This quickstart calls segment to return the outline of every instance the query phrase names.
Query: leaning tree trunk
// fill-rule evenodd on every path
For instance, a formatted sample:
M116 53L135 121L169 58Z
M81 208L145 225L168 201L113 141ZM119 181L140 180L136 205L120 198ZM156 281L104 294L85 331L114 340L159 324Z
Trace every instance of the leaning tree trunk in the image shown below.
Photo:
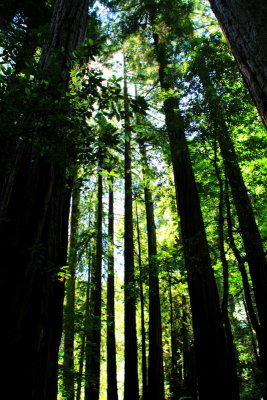
M172 162L173 166L176 192L177 206L179 211L185 263L187 269L189 290L192 312L199 390L200 399L214 398L221 399L238 399L233 386L229 355L222 320L217 288L209 254L208 246L197 189L185 135L183 118L179 112L179 103L176 97L169 97L164 102L164 110L167 130L169 137ZM161 41L159 35L155 32L154 41L159 67L159 77L161 88L168 92L171 88L168 72L168 59L164 41ZM214 390L220 386L220 392Z
M210 0L212 9L218 20L227 39L228 39L231 49L258 109L260 115L265 125L267 126L267 29L266 23L267 17L267 5L265 1L259 0Z
M67 183L66 166L51 158L42 157L27 138L14 140L12 137L7 159L7 164L1 169L0 186L1 197L0 208L1 273L0 282L1 304L5 304L2 313L2 323L5 328L1 330L2 360L5 367L1 377L6 384L2 387L2 397L11 399L20 398L47 400L56 399L57 389L57 356L61 333L64 284L57 279L60 268L66 264L68 221L70 194ZM57 52L61 73L59 83L62 87L61 96L67 86L72 54L73 50L82 42L85 32L87 13L87 0L58 0L55 5L51 28L51 40L42 57L41 68L45 69L52 60L53 53ZM32 116L26 115L25 120L30 120Z

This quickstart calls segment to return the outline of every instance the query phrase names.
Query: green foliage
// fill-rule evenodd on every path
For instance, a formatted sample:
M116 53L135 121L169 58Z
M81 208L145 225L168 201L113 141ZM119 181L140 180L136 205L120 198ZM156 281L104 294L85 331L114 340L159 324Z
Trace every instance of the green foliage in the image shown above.
M59 273L58 271L58 278L60 281L64 281L68 279L71 275L69 271L69 266L62 266L60 269Z
M7 6L0 2L3 18L0 24L1 67L0 74L1 154L14 139L33 144L37 156L54 161L68 169L70 176L74 166L79 165L81 185L81 208L77 246L77 294L75 308L75 380L85 376L77 372L83 337L88 322L86 297L93 287L86 280L95 256L94 241L97 233L95 226L96 190L96 175L101 174L104 180L105 197L114 177L117 198L115 239L116 285L116 306L121 316L123 307L121 255L123 203L121 199L123 168L123 141L128 139L123 129L124 109L121 85L123 79L119 72L107 78L101 70L101 62L106 66L113 64L109 57L123 47L128 70L129 86L135 86L136 95L129 96L129 113L132 138L133 181L134 199L138 209L141 238L142 265L140 274L130 288L133 296L137 297L138 279L142 279L146 297L148 292L148 264L145 215L143 196L144 187L149 187L153 194L158 252L154 259L160 274L160 282L166 376L171 380L170 301L170 290L172 295L175 333L179 344L177 365L181 368L183 361L183 328L186 328L190 349L193 339L187 284L187 273L185 269L172 173L169 167L171 163L170 151L163 113L163 101L173 98L177 99L183 117L207 234L212 262L221 296L223 279L218 240L218 222L219 184L215 169L215 162L224 182L225 180L222 159L217 143L218 127L223 119L235 144L244 177L263 239L267 239L267 227L265 214L267 161L266 146L266 135L226 44L202 2L160 0L130 1L107 1L100 2L110 8L108 18L119 22L108 29L114 36L107 37L101 19L94 9L90 14L88 24L88 38L73 54L72 68L68 76L68 86L62 85L62 71L58 61L60 51L52 56L47 68L40 68L41 51L49 35L47 20L51 13L51 3L43 1L31 11L29 7L32 2L23 1L20 6L12 0ZM261 394L262 377L251 345L254 335L244 313L241 278L229 240L225 221L224 242L229 268L231 306L229 310L239 361L238 365L242 400L258 399ZM156 36L165 45L168 61L166 67L172 88L164 92L159 88L157 63L153 42ZM230 197L235 241L240 253L245 257L235 210ZM146 145L150 167L145 170L146 178L142 177L142 160L137 151L140 141ZM107 261L107 207L105 207L104 218L103 258L105 268ZM63 266L57 274L57 280L64 281L70 277L69 267ZM213 88L205 92L203 85L203 70L208 73ZM31 44L31 53L21 62L28 39ZM123 350L121 327L117 331L121 359ZM35 20L35 28L28 33L28 19ZM36 258L42 257L42 249L36 249ZM215 109L220 111L212 121L211 116ZM43 19L38 17L39 5L42 10ZM149 300L145 297L145 314ZM103 282L107 278L104 271Z

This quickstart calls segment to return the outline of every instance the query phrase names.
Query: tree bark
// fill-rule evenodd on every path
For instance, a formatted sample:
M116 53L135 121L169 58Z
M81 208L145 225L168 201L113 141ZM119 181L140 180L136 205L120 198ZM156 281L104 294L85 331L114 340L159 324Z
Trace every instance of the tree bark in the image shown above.
M2 393L3 398L15 399L21 397L34 400L56 400L57 390L57 356L61 334L64 285L58 278L59 269L66 264L70 194L67 183L66 167L52 160L41 157L28 139L14 141L12 137L8 152L7 163L1 171L0 231L2 260L0 282L1 304L5 304L2 314L2 322L6 328L1 331L1 342L4 350L1 357L6 367L1 377L5 383ZM51 27L51 41L42 58L41 67L46 68L53 52L58 50L59 46L66 45L62 53L62 75L60 83L63 87L67 86L71 57L72 53L84 38L87 12L87 1L58 0L56 4ZM68 18L70 8L75 11L75 19Z
M90 295L91 273L91 252L89 248L88 255L88 274L87 283L86 294L85 305L84 320L82 334L82 340L80 354L79 363L79 367L77 383L76 400L80 400L81 398L81 393L83 378L83 374L84 364L86 353L86 333L87 329L90 310L89 302L90 300Z
M169 293L170 315L170 331L171 347L170 345L171 353L171 360L170 383L170 390L173 399L179 398L181 394L182 384L182 378L181 374L179 370L178 362L179 358L179 352L178 333L176 328L175 319L174 304L172 290L172 273L170 270L169 275Z
M74 341L75 329L74 325L75 317L75 289L76 275L77 253L77 238L79 218L79 210L80 188L76 177L74 184L72 195L71 225L70 232L69 254L68 259L68 265L69 269L68 271L70 275L67 280L66 287L66 304L64 310L64 318L63 322L64 330L64 349L63 372L63 389L66 400L74 400Z
M266 25L267 13L267 5L264 1L258 0L210 0L211 7L219 22L226 37L246 83L254 100L265 126L267 126L267 43L267 29Z
M224 186L219 167L217 161L217 145L215 142L214 157L214 162L213 162L216 175L219 185L219 195L218 218L218 237L220 256L221 261L222 265L223 279L223 293L221 305L222 315L223 322L228 346L229 352L229 356L231 360L230 364L232 369L231 372L232 374L233 388L236 392L236 397L239 398L239 387L237 373L235 366L236 366L236 351L235 351L233 335L228 311L229 295L229 267L228 262L226 256L224 244Z
M125 214L124 259L125 267L124 284L125 314L124 312L125 326L125 371L124 394L124 400L139 400L138 378L137 365L138 365L137 354L136 320L136 302L135 285L134 262L133 224L132 195L131 153L131 132L129 116L129 107L126 73L124 69L124 101L125 115L124 119L125 127L125 164L124 168L125 176Z
M222 320L217 288L211 263L208 246L197 189L184 131L184 122L179 110L179 103L176 97L169 96L164 102L164 110L170 146L175 182L177 205L179 211L184 254L185 264L188 276L188 283L192 312L199 390L200 399L214 398L221 399L237 399L233 386L229 355ZM161 88L167 92L171 89L170 78L167 74L168 59L164 42L160 40L159 35L155 32L154 41L159 67L159 77ZM213 392L215 387L220 387L220 391ZM209 382L213 382L212 387Z
M140 298L141 318L141 336L142 344L141 342L142 352L142 392L143 400L148 400L148 391L147 372L147 368L146 345L146 340L145 317L145 306L144 289L143 285L144 275L144 267L142 266L141 245L141 239L139 223L138 211L137 202L136 203L136 219L137 237L138 255L139 277Z
M114 278L115 274L114 267L114 202L113 181L113 177L110 177L109 200L108 227L108 268L107 291L107 400L118 400L117 377L116 352L115 323L115 307L114 303L115 301L114 296L115 292L114 283Z
M99 400L100 380L100 366L101 344L101 319L102 309L101 305L102 293L102 265L103 243L102 245L103 237L102 225L103 217L103 179L101 174L102 160L102 152L99 148L99 165L98 182L97 201L96 224L96 251L94 263L92 271L92 280L91 303L92 310L91 321L89 328L92 331L89 333L90 343L88 342L90 349L86 367L87 370L86 375L85 400Z
M148 169L148 165L145 146L143 141L140 141L139 143L143 164L144 189L147 229L148 249L149 263L149 352L148 375L148 393L149 399L160 400L164 400L164 383L163 360L162 337L159 285L158 268L156 259L157 251L156 229L154 215L154 209L151 190L147 184L148 178L147 173Z
M237 214L242 238L247 257L248 264L253 286L260 324L259 335L263 338L267 338L267 316L265 311L267 308L267 297L266 293L267 281L267 264L259 231L255 219L252 207L239 165L237 155L226 123L222 116L222 111L221 100L212 84L209 74L203 62L198 74L203 85L207 102L209 106L210 114L210 121L214 129L220 148L226 176L231 188L233 199ZM262 338L262 360L261 360L266 382L267 384L267 341Z

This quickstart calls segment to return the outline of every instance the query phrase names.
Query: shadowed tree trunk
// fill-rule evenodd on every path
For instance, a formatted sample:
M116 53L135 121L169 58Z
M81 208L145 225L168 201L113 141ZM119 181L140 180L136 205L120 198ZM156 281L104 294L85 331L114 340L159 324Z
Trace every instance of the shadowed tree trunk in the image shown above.
M89 341L86 343L89 347L86 370L85 400L99 400L100 380L100 366L101 344L101 319L102 309L101 305L102 285L102 264L103 246L102 242L103 238L102 224L103 218L103 179L101 174L102 160L102 152L100 147L98 152L99 168L98 178L97 201L96 224L96 249L95 258L92 270L92 278L91 301L92 312L90 319L89 327L90 331L88 337Z
M147 368L146 345L146 340L145 317L145 307L144 290L143 286L144 274L144 267L142 266L141 247L141 239L139 223L138 211L137 202L136 203L136 220L137 236L138 256L139 276L140 298L141 320L141 335L142 345L141 343L142 351L142 392L143 400L147 400L148 396L147 373Z
M266 292L267 282L267 264L261 239L254 215L250 200L239 165L237 155L226 123L223 116L221 101L220 97L218 96L210 78L205 62L202 62L202 66L198 73L205 92L206 101L209 106L210 117L210 121L219 144L223 160L226 177L230 185L234 203L238 218L240 230L246 253L257 307L260 326L258 330L259 336L259 340L262 344L261 362L263 371L265 375L265 381L267 384L267 341L261 338L267 338L267 317L266 313L267 305L267 296Z
M267 13L267 3L261 0L210 0L211 7L219 22L225 35L229 42L231 49L258 109L260 116L267 127L267 125L267 29L266 25Z
M5 367L2 377L5 384L2 391L2 396L13 400L22 397L29 400L52 400L57 398L57 356L61 334L64 285L58 278L59 269L66 264L69 204L70 200L70 191L67 186L66 165L40 156L29 139L13 139L12 135L7 150L6 164L1 168L0 185L1 200L0 205L0 242L3 255L0 278L1 303L6 304L2 313L2 321L5 327L1 332L1 341L3 348L2 357ZM51 28L51 41L43 54L40 66L44 69L49 65L53 52L63 48L57 59L62 71L58 84L62 86L61 96L68 84L68 72L70 68L72 52L83 40L85 33L88 6L86 0L58 0L55 5ZM27 115L24 119L28 121L35 116Z
M158 267L156 259L157 251L156 230L154 216L154 209L151 190L148 184L148 165L145 146L143 141L139 141L140 151L143 163L144 189L146 214L148 246L149 266L149 352L148 375L148 398L156 400L164 400L164 383L163 360L162 337L159 286Z
M72 195L71 225L70 231L68 265L70 275L68 278L66 284L66 303L64 311L64 348L63 371L63 388L66 400L74 400L74 338L75 330L74 326L75 316L75 287L76 275L77 253L77 239L79 216L79 208L80 188L76 176L74 184Z
M169 293L170 315L170 331L171 341L170 345L171 353L171 360L170 383L170 390L173 399L180 397L182 384L182 378L178 367L179 353L178 334L175 326L174 305L174 301L172 291L172 273L170 270L169 275Z
M217 142L214 145L214 158L213 163L216 175L219 185L219 195L218 218L218 236L220 257L222 265L223 279L223 293L221 305L222 315L225 332L231 361L230 365L232 369L231 371L233 384L237 393L239 392L239 387L237 373L235 366L236 364L236 354L233 337L232 330L230 322L228 310L229 300L229 267L228 262L226 256L224 244L224 224L225 220L224 215L224 185L220 170L218 165L217 158Z
M254 334L252 331L251 334L252 342L257 363L258 367L263 371L263 364L262 360L264 359L266 342L264 338L261 333L261 327L259 323L258 316L255 311L252 299L250 285L245 265L246 259L240 253L236 245L233 233L233 228L230 203L228 190L228 186L227 184L226 197L226 203L227 219L228 233L229 243L232 250L235 256L241 276L242 280L244 295L244 301L246 312L248 316L248 319L251 324L256 335L258 344L259 356L258 356L254 338ZM266 389L263 395L264 400L267 400Z
M84 364L86 353L86 331L87 331L90 309L89 303L90 299L90 295L91 275L91 259L92 257L90 248L89 246L88 257L88 274L86 292L85 307L84 318L82 334L82 340L79 361L79 366L77 383L76 400L80 400L81 398L81 392L83 380L83 376Z
M131 162L131 132L129 116L129 106L127 85L126 72L124 67L124 106L125 114L124 118L125 130L125 206L124 255L125 268L124 277L124 287L125 311L124 315L125 321L125 371L124 394L124 400L139 400L138 377L137 366L138 362L137 357L136 317L136 302L134 264L133 222L132 197L132 185Z
M108 225L108 269L107 292L107 400L118 400L117 379L116 350L115 325L114 284L114 213L114 206L113 177L110 175L109 202Z
M179 103L176 97L169 96L164 102L164 109L167 131L168 131L175 183L177 204L181 223L181 230L185 263L188 276L188 283L192 312L199 392L200 399L214 398L221 399L239 399L238 395L234 389L234 385L232 381L230 361L222 320L217 288L211 263L206 235L200 207L200 203L184 130L184 122L179 110ZM168 58L164 42L157 33L154 33L154 42L159 68L159 80L162 89L167 92L171 89L171 78L168 74ZM215 387L220 387L220 391L215 393ZM220 385L223 380L224 384Z

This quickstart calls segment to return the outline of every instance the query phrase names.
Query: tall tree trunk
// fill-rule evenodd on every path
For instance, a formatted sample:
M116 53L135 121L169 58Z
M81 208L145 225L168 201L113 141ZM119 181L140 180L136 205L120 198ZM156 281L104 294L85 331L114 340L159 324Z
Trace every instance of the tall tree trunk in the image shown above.
M124 68L124 102L125 116L124 115L125 130L125 206L124 255L125 270L124 281L125 311L124 315L125 325L125 371L124 394L124 400L139 400L138 377L137 366L138 362L137 355L136 318L136 300L135 287L134 264L133 222L132 197L132 185L131 162L131 132L129 116L129 106L127 85L126 72Z
M231 208L228 189L228 184L227 186L225 195L226 201L227 222L228 232L228 236L230 247L236 259L241 276L242 280L244 295L247 309L252 326L256 333L258 332L260 328L258 320L254 307L251 295L251 291L247 272L245 266L246 259L242 257L236 245L233 232L233 226L232 219Z
M177 205L179 211L185 263L188 276L188 283L192 312L199 390L200 399L212 398L223 399L237 399L233 386L229 355L222 320L217 288L211 263L206 235L193 171L184 130L184 121L179 111L179 103L176 97L170 97L164 101L164 109L166 124L170 142L170 146L175 182ZM164 42L160 40L159 35L155 32L154 41L159 67L159 77L161 88L165 91L171 90L170 79L167 73L168 59ZM220 391L214 391L215 387L220 387ZM213 382L212 387L209 382ZM224 384L220 385L223 380Z
M267 127L267 87L266 83L267 79L267 42L266 44L267 32L266 22L267 16L267 4L261 0L210 0L212 9L216 16L230 45L231 49L258 109L260 116Z
M230 365L232 369L231 372L232 374L233 388L236 392L236 396L239 397L239 387L237 373L235 366L236 364L236 354L231 326L228 312L229 294L229 267L225 252L224 243L224 186L219 167L217 161L217 142L214 145L214 162L213 162L217 179L219 184L219 205L218 210L218 233L219 245L220 257L222 265L223 271L223 294L221 306L223 322L229 351L229 355L231 360L231 364Z
M114 266L114 201L113 176L110 177L109 200L108 227L108 268L107 291L107 400L118 400L117 377L116 352L115 323L115 313L114 296L115 292L114 285L114 273L115 275Z
M187 296L182 295L182 319L181 334L182 338L183 358L183 394L186 395L186 394L190 395L195 399L197 396L197 384L196 375L195 358L194 354L193 347L190 343L189 330L189 324L190 320L188 312Z
M255 350L256 360L259 368L264 372L263 367L263 362L265 354L266 341L264 337L261 333L261 327L259 323L258 316L255 311L252 299L250 285L245 265L246 259L242 257L235 243L233 232L233 229L231 213L231 209L228 190L226 190L226 201L227 219L228 233L229 243L237 261L239 271L240 271L243 286L245 307L249 322L250 322L256 335L257 340L258 344L259 356ZM266 389L263 395L264 400L267 399ZM255 348L253 340L253 335L252 338L253 348ZM266 377L265 379L265 387L266 385Z
M72 195L71 225L70 231L69 254L68 258L69 274L66 285L66 303L64 311L64 318L63 322L64 330L64 348L63 371L63 389L66 400L74 400L74 340L75 330L74 326L75 318L75 287L76 275L77 253L77 239L79 216L79 208L80 188L76 177L74 184Z
M103 215L103 179L101 174L102 160L102 152L100 148L98 154L99 160L98 186L97 195L96 231L96 251L94 263L92 271L92 280L91 303L92 309L91 322L88 327L91 331L88 336L89 340L87 344L90 348L89 356L87 360L86 373L85 400L99 400L100 380L101 331L101 317L102 309L101 305L102 283L102 265L103 243L102 245L103 237L102 227Z
M208 71L203 62L201 70L198 73L204 88L207 101L209 105L211 123L214 127L214 131L218 140L224 164L225 174L230 185L239 223L241 234L245 249L254 291L260 324L259 335L263 338L261 341L263 346L262 351L262 366L265 376L265 381L267 384L267 340L264 339L267 337L267 317L266 313L267 305L267 296L266 292L267 282L267 265L260 235L255 219L252 207L239 165L237 155L228 129L221 112L221 100L212 84Z
M83 374L84 364L86 352L86 333L88 325L89 316L90 310L89 304L90 298L91 273L91 252L89 249L88 256L88 274L86 292L85 306L84 319L82 335L82 340L80 354L79 363L79 367L77 383L76 400L80 400L81 398L81 393L83 378Z
M144 269L142 265L141 248L141 239L139 223L138 211L137 202L136 203L136 215L137 237L138 255L139 277L140 297L141 319L141 331L142 363L142 400L148 400L148 392L147 371L147 367L146 346L146 340L145 317L145 307L144 290L143 286L144 274Z
M171 360L170 383L170 390L173 399L179 398L181 393L182 381L181 373L179 375L179 369L178 364L179 354L178 335L175 326L174 305L172 291L172 274L170 271L169 276L169 293L170 315L170 319L171 353Z
M149 167L148 165L145 146L143 141L140 141L140 153L142 157L143 164L144 188L146 214L148 246L149 266L149 354L148 377L148 397L155 400L164 400L164 383L163 360L162 336L159 287L158 266L156 260L157 251L156 230L154 216L154 209L151 190L147 184L148 180L147 172Z
M2 377L5 384L2 391L2 397L12 399L21 397L29 399L52 400L57 398L57 356L61 333L64 284L60 282L57 275L61 267L66 265L68 222L70 191L67 187L66 168L55 161L41 157L28 139L18 140L15 144L12 137L6 165L1 169L0 190L1 194L0 211L0 237L2 260L0 283L1 304L6 304L2 313L2 322L6 328L1 331L1 341L3 348L2 359L5 365ZM67 86L69 69L73 50L80 44L84 37L87 13L87 0L57 0L51 26L51 41L42 58L41 67L45 68L51 61L52 52L63 48L61 59L62 71L60 83L63 88ZM29 120L32 116L24 116Z

